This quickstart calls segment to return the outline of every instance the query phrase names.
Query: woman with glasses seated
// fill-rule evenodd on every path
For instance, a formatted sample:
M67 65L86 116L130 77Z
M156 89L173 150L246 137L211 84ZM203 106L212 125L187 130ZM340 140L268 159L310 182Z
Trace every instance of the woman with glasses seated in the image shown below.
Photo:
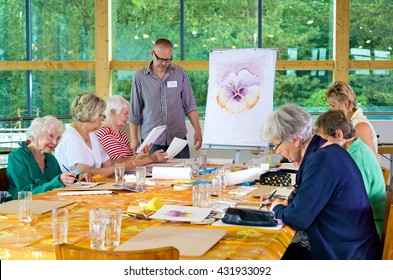
M105 113L106 119L103 126L96 131L96 134L101 144L108 154L111 160L115 160L129 158L135 158L132 150L130 146L130 140L122 129L125 127L129 118L130 105L128 101L119 95L109 97L106 101L106 108ZM159 150L149 155L143 154L143 156L139 156L135 163L137 166L144 165L154 162L164 162L168 159L165 158L166 154L163 150Z
M71 105L71 113L74 121L66 130L55 152L55 156L63 168L65 167L71 171L78 173L86 173L90 175L88 179L91 182L93 176L98 174L105 177L113 176L114 172L114 162L124 162L127 170L135 168L134 162L130 159L123 159L112 161L99 141L95 133L96 130L101 127L101 124L105 116L104 113L106 106L105 101L91 92L86 92L76 96Z
M356 137L356 132L352 124L343 111L338 110L336 111L329 111L319 116L315 123L316 132L327 141L324 145L325 146L333 144L337 144L347 150L359 168L362 175L363 180L373 212L374 219L378 233L381 237L385 212L386 198L385 182L379 162L373 155L373 151L358 137Z
M7 173L10 183L8 190L13 199L17 199L17 193L20 191L30 191L34 194L45 192L57 188L61 188L73 184L76 177L74 173L70 172L62 173L58 162L52 153L57 146L65 128L64 124L56 118L52 116L36 117L26 132L27 141L19 143L20 147L14 150L9 154L8 159Z
M380 259L381 245L375 225L371 208L359 169L347 151L337 145L329 145L321 147L325 141L319 136L314 134L312 116L297 105L286 105L273 112L266 122L261 132L261 138L273 143L276 147L276 151L292 162L300 163L296 178L296 188L287 200L263 198L262 203L275 213L276 217L296 230L299 242L290 243L282 259Z

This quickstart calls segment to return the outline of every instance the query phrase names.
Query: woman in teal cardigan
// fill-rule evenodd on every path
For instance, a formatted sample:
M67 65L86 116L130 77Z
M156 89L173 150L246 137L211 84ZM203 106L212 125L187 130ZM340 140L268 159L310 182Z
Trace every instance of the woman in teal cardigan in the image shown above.
M17 199L17 193L20 191L32 191L33 194L36 194L73 184L76 177L74 173L70 172L62 173L59 165L55 157L51 154L56 147L65 129L64 124L56 118L52 116L36 117L26 132L27 140L19 143L20 147L14 150L9 154L8 159L7 173L10 183L8 191L12 195L12 199Z

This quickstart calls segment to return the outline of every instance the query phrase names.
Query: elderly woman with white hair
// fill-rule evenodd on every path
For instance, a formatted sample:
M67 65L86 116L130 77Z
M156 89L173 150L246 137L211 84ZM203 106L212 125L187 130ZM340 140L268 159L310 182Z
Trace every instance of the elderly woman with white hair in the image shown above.
M296 188L287 200L262 198L264 204L275 213L276 218L280 219L286 224L296 229L301 241L291 244L282 258L286 259L380 259L380 240L374 222L372 212L360 171L347 151L338 145L334 144L321 147L325 141L319 136L314 134L312 116L297 105L286 105L273 112L266 122L261 132L261 137L266 140L271 141L275 146L276 153L280 153L290 161L299 163L299 167L296 178Z
M57 188L61 188L65 186L70 185L74 182L76 177L74 173L70 172L62 173L58 162L52 153L57 146L65 128L64 124L56 118L52 116L36 117L26 131L27 141L19 143L20 147L14 150L9 154L8 159L7 173L10 183L8 190L12 196L13 199L17 199L17 193L20 191L30 191L34 194L45 192Z
M105 111L106 119L102 127L97 130L96 134L102 145L112 160L115 160L127 158L134 158L133 152L130 146L130 140L122 129L125 127L129 118L130 106L128 101L120 95L116 95L108 98L106 101L107 106ZM165 157L167 153L163 150L158 150L149 155L142 153L135 162L136 166L145 165L154 162L163 162L167 160Z

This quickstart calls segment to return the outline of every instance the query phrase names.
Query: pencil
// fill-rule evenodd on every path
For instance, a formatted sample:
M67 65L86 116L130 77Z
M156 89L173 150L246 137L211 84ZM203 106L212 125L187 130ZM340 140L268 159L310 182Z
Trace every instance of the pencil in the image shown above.
M62 164L63 168L68 172L70 172L70 171L66 166ZM75 177L75 179L79 185L82 185L80 181L79 181L77 177Z
M270 199L271 199L277 191L277 189L267 198ZM264 204L262 204L259 209L262 209L264 206Z

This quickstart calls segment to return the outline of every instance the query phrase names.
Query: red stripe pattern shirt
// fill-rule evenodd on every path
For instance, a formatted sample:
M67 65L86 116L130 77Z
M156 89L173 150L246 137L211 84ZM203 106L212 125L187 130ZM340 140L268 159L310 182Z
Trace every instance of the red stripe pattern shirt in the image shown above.
M129 139L125 133L121 130L119 131L120 135L116 133L110 128L106 126L104 126L99 129L96 132L97 137L108 154L110 156L111 160L115 160L124 158L129 157L133 155L133 153L130 147L130 143Z

